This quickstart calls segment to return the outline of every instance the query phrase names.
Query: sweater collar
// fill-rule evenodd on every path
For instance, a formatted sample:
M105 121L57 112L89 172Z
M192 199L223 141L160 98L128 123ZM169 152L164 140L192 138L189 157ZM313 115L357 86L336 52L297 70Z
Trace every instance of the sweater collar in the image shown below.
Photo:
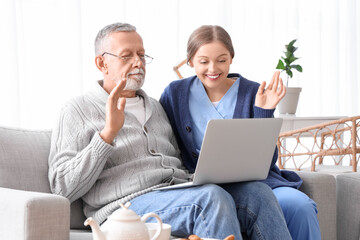
M91 94L95 99L95 100L99 102L105 107L109 96L109 94L104 90L103 85L103 80L98 80L96 84L95 85L95 89ZM146 93L141 89L140 89L136 91L136 95L140 96L144 98L145 107L146 121L151 117L152 111L152 107L150 101L150 99Z

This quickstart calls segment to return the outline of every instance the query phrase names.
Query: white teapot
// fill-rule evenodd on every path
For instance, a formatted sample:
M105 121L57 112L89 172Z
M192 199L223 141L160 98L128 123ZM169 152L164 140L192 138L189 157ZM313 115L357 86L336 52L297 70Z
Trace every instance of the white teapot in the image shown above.
M140 218L134 211L128 208L132 203L128 202L124 205L120 204L121 208L115 211L110 215L105 223L100 227L96 221L90 217L84 222L85 227L86 226L90 225L93 233L93 240L150 240L149 233L144 221L150 217L153 217L157 219L158 228L155 234L151 240L156 240L160 234L162 230L162 221L158 215L154 213L150 213L146 214Z

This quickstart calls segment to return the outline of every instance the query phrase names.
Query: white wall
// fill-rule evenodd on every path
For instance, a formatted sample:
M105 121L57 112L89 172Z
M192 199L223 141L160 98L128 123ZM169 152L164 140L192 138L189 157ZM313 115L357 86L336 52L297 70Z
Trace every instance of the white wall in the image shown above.
M301 74L295 74L290 85L303 87L297 116L359 115L360 111L359 83L360 47L360 2L355 0L195 0L5 0L0 0L0 112L0 125L17 126L32 128L52 128L57 113L66 100L90 90L97 79L101 79L101 75L94 65L93 41L99 29L112 22L127 22L136 26L143 39L147 54L155 58L147 67L147 75L144 87L148 94L158 99L166 85L177 77L172 70L175 64L185 58L187 40L191 32L202 24L215 24L223 26L231 35L235 49L235 57L231 70L240 73L245 77L258 82L270 80L278 60L283 53L284 44L297 37L299 62L305 71Z

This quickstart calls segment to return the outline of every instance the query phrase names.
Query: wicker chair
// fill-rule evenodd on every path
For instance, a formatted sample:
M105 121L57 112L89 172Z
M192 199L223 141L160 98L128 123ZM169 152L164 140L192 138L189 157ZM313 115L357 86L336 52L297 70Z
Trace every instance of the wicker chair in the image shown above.
M278 160L278 164L281 169L288 168L298 170L309 169L312 171L321 171L321 169L326 169L326 171L345 172L356 172L360 156L360 141L359 136L360 116L354 116L308 127L292 131L281 133L278 139L279 156Z

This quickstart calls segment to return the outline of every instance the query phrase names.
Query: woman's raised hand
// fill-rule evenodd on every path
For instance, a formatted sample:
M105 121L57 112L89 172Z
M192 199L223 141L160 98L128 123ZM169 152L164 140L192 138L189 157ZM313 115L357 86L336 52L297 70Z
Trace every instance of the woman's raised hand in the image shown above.
M270 83L266 89L265 90L266 85L266 81L262 82L258 89L258 90L255 101L255 106L265 109L274 109L283 97L285 96L286 92L286 88L283 84L283 82L281 78L279 78L280 72L276 71L273 75L272 79Z

